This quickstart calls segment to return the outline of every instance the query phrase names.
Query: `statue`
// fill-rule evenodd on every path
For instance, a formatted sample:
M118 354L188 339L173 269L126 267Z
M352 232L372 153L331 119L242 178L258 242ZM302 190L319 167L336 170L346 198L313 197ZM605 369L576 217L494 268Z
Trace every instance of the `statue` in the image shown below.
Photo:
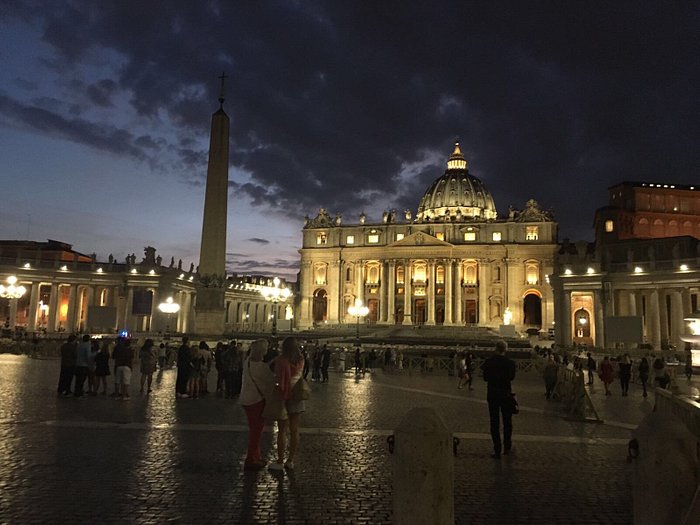
M170 260L169 268L173 268L174 266L174 257L171 257L171 262Z
M364 212L362 212L359 217L359 221L361 225L364 225L366 220L366 216Z
M192 263L190 264L189 273L193 273L194 271L194 263Z
M384 223L387 223L389 219L389 212L385 211L384 210L382 218Z
M160 267L162 262L162 258L159 254L156 258L155 262L157 267Z
M150 246L144 248L144 257L141 264L152 265L156 263L156 256L155 258L156 249ZM135 258L134 261L135 263Z
M109 264L113 264L114 260L113 254L110 253L108 257L108 260Z
M407 221L411 221L412 219L412 211L409 209L404 210L405 218Z
M508 220L512 220L511 221L515 219L516 211L512 205L509 205L508 210Z
M93 252L90 257L93 263L96 262L97 257L96 253Z
M180 259L178 260L178 264L177 266L178 270L182 270L182 259Z
M335 219L335 224L338 226L340 226L342 221L342 215L340 214L336 214Z

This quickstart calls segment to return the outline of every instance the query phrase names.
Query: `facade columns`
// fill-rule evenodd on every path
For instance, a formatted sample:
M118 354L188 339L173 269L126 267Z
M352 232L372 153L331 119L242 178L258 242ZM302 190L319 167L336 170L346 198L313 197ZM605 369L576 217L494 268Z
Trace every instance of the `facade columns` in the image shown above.
M680 336L685 332L682 295L680 291L675 290L671 292L671 332L669 340L679 348L681 347L682 343Z
M660 340L663 342L669 342L669 315L667 301L667 294L666 290L659 290L659 307L660 329Z
M628 315L631 316L637 316L636 300L637 300L635 292L628 292Z
M364 261L357 261L355 266L356 286L356 298L362 300L364 305L364 271Z
M403 325L412 325L412 270L410 261L404 263L404 312Z
M385 324L388 322L387 315L387 286L388 262L382 260L380 267L380 276L379 299L380 312L379 313L379 324Z
M426 326L435 326L435 299L436 287L435 283L436 277L436 265L435 261L430 261L428 264L428 275L427 298L427 305L428 313L426 322Z
M342 265L342 261L338 260L334 260L329 265L330 272L328 270L326 275L327 283L327 289L338 291L337 293L333 292L329 293L327 297L328 305L328 323L335 324L339 323L343 317L341 310L342 298L342 294L340 293Z
M454 286L453 282L454 260L448 259L445 263L445 284L444 288L445 292L445 312L444 325L449 326L453 325L453 290Z
M661 330L660 323L659 300L659 295L657 290L652 290L649 303L648 328L648 340L653 346L655 351L659 351L661 348Z
M463 293L462 278L463 266L461 260L458 260L456 265L454 278L456 290L455 297L455 325L462 326L464 325L463 318L463 306L462 291Z
M563 295L564 299L562 306L562 317L561 321L562 325L561 328L563 336L561 342L564 346L570 347L573 339L572 334L572 322L571 299L571 291L565 291Z
M595 331L595 339L594 343L596 347L606 349L604 327L604 314L603 295L602 290L594 290L594 303L593 307L594 311Z
M70 287L66 325L66 331L69 333L73 333L76 328L77 298L77 290L78 286L75 284L71 284Z
M124 321L123 328L127 330L131 327L132 320L133 302L133 287L128 286L126 299L124 307L123 320Z
M391 260L388 264L388 270L387 279L388 283L387 288L387 308L388 312L387 319L387 323L392 325L396 323L395 316L395 293L396 289L395 282L395 261Z
M28 332L33 332L36 330L37 314L38 312L39 294L41 284L38 282L32 283L30 297L29 307L28 328Z
M47 331L50 333L55 332L58 316L58 300L60 292L59 285L54 283L51 286L49 310L48 323Z

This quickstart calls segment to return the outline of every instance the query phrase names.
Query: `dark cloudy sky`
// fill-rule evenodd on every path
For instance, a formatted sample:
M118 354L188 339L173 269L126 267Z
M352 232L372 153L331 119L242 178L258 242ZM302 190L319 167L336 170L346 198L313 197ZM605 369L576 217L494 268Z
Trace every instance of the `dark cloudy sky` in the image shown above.
M623 180L698 184L700 119L698 108L700 4L696 2L474 2L150 1L1 1L0 16L0 180L4 192L0 216L0 238L61 239L88 253L122 257L152 244L165 259L198 260L210 115L217 108L218 74L228 73L225 108L232 121L229 221L230 270L295 274L303 216L324 207L353 223L361 211L378 221L384 209L415 209L424 191L443 171L455 137L459 137L472 172L492 191L499 213L532 197L554 212L561 225L560 237L590 238L594 209L607 203L606 187Z

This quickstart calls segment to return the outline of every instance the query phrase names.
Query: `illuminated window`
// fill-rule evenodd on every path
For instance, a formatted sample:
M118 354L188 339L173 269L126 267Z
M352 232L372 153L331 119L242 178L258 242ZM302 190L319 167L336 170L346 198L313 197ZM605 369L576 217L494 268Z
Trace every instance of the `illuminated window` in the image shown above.
M538 284L539 278L539 267L538 263L534 262L528 262L525 269L526 271L526 283L530 285L534 285Z
M399 284L404 284L405 280L404 281L405 276L404 267L400 266L396 268L396 283Z
M526 240L538 240L538 227L536 226L527 226L526 229Z
M442 284L446 281L444 281L445 277L445 270L444 266L439 265L441 266L437 266L436 271L436 282L440 284Z
M613 220L606 220L605 223L605 232L613 232L614 230L614 224Z
M472 285L477 283L477 264L473 262L472 263L468 263L465 267L464 280L464 284Z
M400 240L404 239L405 235L402 233L397 233L396 236L396 241L400 241Z
M427 268L425 263L416 263L413 267L413 280L416 282L420 282L425 283L427 276Z
M464 233L464 240L467 241L476 241L476 232L474 231L468 231Z
M501 232L493 232L492 236L492 240L496 242L500 242L502 238L502 236Z
M315 267L315 283L318 285L326 285L326 264L322 264Z
M435 237L439 240L444 241L445 236L444 232L437 232L435 235Z
M346 244L351 245L353 245L355 241L354 236L355 235L348 235L346 238Z
M325 233L319 233L317 236L317 245L326 245L327 243L327 234Z
M368 271L367 284L378 284L379 282L379 267L375 265L369 267Z
M372 229L369 233L367 237L367 242L370 244L375 244L379 243L379 234L378 230L377 230Z

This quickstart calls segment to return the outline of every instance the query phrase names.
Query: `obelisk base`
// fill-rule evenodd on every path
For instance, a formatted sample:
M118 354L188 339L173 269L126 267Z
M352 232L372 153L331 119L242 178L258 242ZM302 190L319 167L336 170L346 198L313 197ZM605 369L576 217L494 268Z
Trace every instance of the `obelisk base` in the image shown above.
M225 330L225 313L224 298L225 290L218 288L197 287L197 292L195 309L194 332L198 335L219 337L223 335Z

